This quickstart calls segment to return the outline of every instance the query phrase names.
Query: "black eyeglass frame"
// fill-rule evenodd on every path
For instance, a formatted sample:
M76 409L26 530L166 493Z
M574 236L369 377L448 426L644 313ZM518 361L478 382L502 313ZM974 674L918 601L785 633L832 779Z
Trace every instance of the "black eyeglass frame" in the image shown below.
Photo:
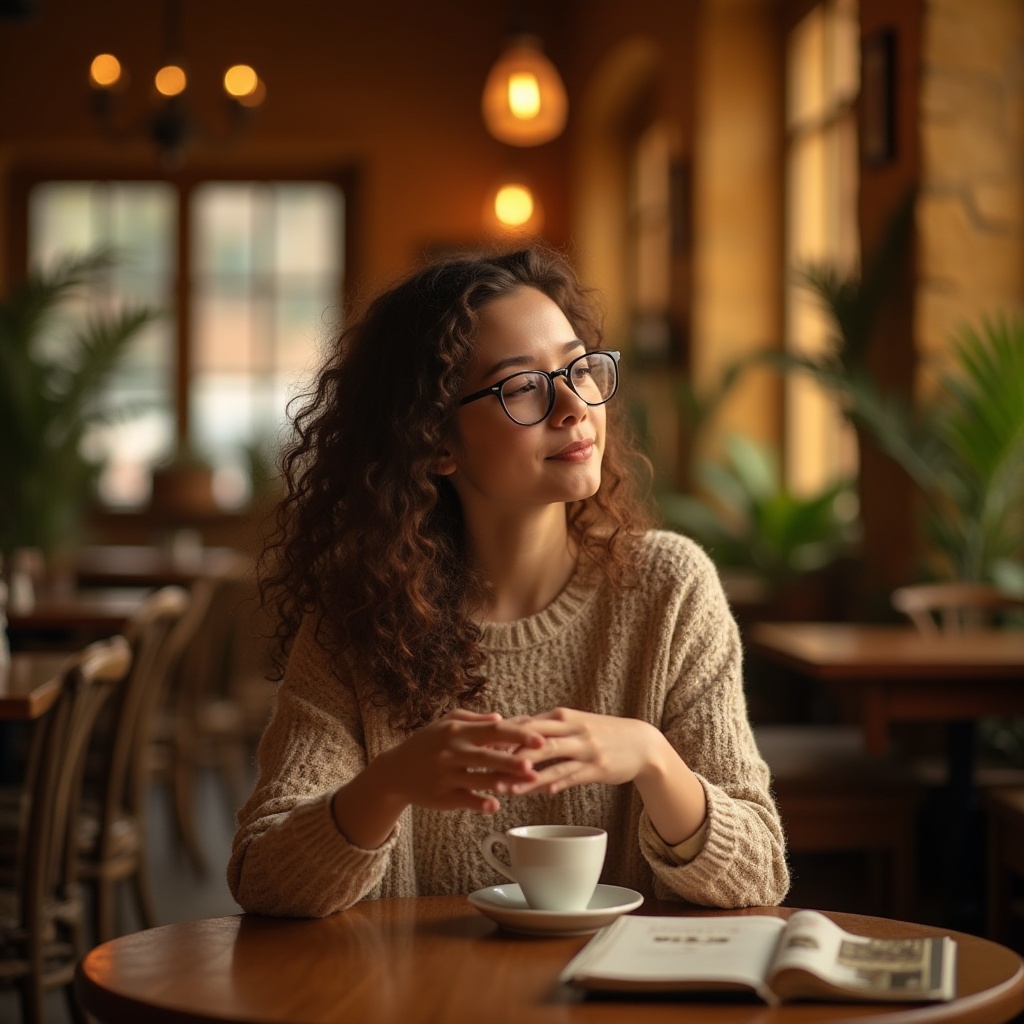
M557 377L563 377L574 394L588 406L594 407L606 404L617 392L619 384L619 363L621 356L620 351L608 350L590 350L573 359L564 367L554 371L532 370L521 370L509 375L492 385L464 397L459 403L459 407L492 394L498 397L504 411L511 421L519 425L530 426L543 422L551 413L554 407L556 396L555 382ZM507 382L521 375L530 373L543 375L549 380L548 401L545 413L538 419L526 424L515 418L509 410L502 395L502 389ZM577 390L570 377L569 372L575 364L596 355L604 355L612 358L615 371L615 383L610 395L598 402L590 402Z

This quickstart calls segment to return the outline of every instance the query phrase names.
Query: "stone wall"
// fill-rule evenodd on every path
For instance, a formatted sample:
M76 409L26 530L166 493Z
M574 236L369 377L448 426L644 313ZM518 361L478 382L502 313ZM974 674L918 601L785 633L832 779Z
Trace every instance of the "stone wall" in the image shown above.
M916 305L916 339L924 370L948 348L951 337L965 324L978 325L984 317L1024 311L1024 4L1019 0L926 0L923 30L920 133L922 167L920 200L918 205L919 275Z

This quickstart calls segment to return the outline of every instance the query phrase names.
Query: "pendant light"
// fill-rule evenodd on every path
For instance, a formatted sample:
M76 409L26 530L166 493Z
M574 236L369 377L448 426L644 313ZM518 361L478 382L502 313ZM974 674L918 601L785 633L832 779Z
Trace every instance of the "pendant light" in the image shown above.
M558 71L543 52L540 40L534 35L520 34L512 37L487 76L482 99L482 113L488 130L497 140L511 145L524 147L541 145L557 137L564 130L568 108L566 91Z

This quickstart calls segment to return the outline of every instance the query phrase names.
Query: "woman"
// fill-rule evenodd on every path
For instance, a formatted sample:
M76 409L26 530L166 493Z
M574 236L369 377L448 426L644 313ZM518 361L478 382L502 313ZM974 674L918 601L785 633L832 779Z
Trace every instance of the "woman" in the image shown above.
M365 897L463 893L498 882L478 852L485 834L524 823L563 822L601 826L610 833L603 881L671 898L724 907L781 902L789 886L781 828L745 712L738 633L712 566L701 550L680 535L647 530L629 467L637 462L614 418L619 354L605 352L589 301L562 258L532 248L504 256L454 258L425 269L378 297L342 337L295 421L295 439L284 460L288 494L280 506L271 577L288 658L275 713L260 744L258 785L241 811L228 873L232 893L245 910L276 915L323 916Z

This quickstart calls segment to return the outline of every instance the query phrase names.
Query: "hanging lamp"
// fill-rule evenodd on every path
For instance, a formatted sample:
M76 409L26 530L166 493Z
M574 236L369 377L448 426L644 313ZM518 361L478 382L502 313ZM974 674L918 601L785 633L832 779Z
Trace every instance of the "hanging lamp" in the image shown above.
M512 37L487 76L482 97L482 113L488 132L498 140L511 145L525 147L541 145L557 137L564 129L568 111L568 102L565 87L557 70L543 52L540 40L535 35L519 34Z

